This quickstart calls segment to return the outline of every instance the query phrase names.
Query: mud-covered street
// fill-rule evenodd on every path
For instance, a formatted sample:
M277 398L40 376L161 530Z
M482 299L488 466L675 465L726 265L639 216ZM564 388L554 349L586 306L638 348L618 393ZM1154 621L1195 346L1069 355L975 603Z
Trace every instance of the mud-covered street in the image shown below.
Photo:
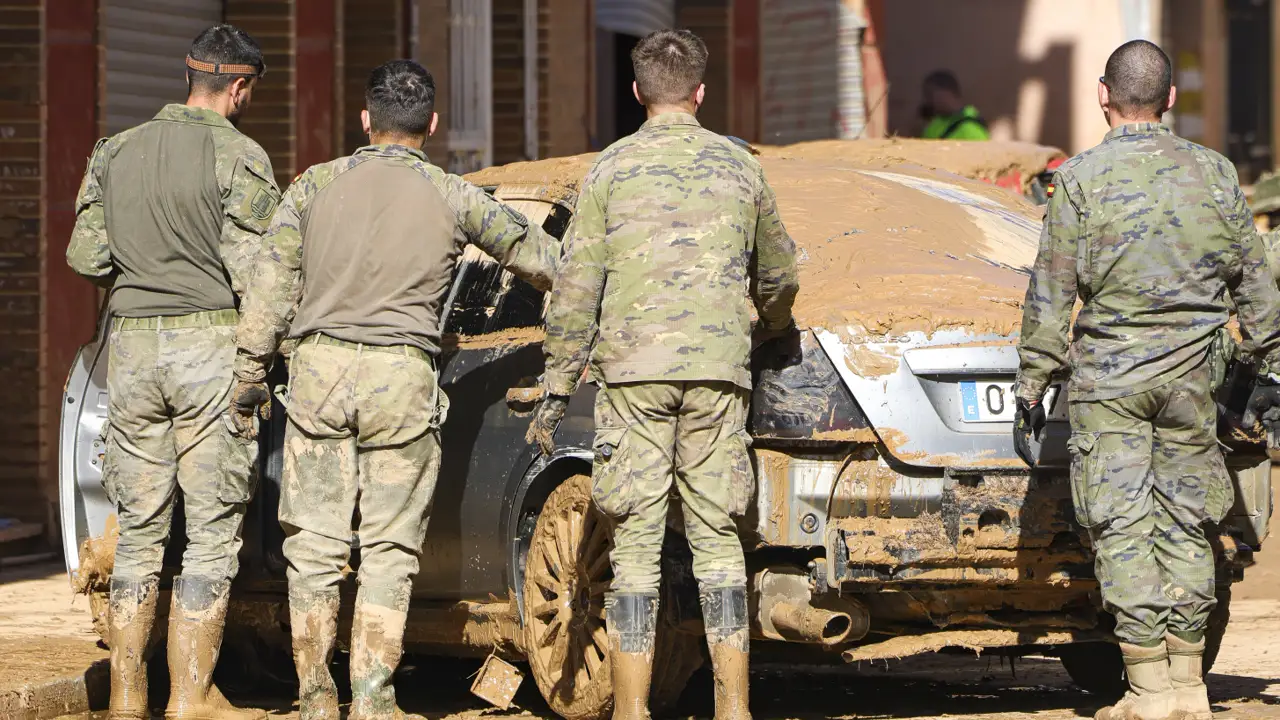
M1022 658L1013 663L1000 658L934 654L896 661L803 671L774 665L755 668L751 703L758 718L923 718L940 716L1009 719L1034 717L1053 719L1091 716L1099 700L1073 687L1058 661L1051 658ZM0 580L0 688L76 673L107 657L92 631L87 599L73 596L61 567L52 564L5 571ZM1220 656L1208 683L1218 716L1234 718L1280 718L1280 558L1263 553L1261 566L1253 568L1244 584L1236 586L1231 625ZM446 659L410 658L398 678L397 687L404 710L426 718L471 718L505 716L553 717L527 677L510 711L494 710L468 692L478 661ZM709 717L712 710L709 675L697 675L682 701L681 717ZM298 715L288 689L236 695L236 699L270 709L273 717L292 718Z

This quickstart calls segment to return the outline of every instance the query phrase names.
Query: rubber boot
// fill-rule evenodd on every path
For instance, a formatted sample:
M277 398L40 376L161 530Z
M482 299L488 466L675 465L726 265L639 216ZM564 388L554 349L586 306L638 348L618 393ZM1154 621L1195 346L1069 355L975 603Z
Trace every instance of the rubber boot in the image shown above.
M350 662L350 678L352 693L349 720L396 720L404 715L397 706L393 677L402 655L403 638L410 595L408 587L392 588L361 585L357 594L351 639Z
M1195 644L1169 634L1166 638L1166 646L1169 658L1171 684L1175 693L1175 709L1182 714L1184 720L1211 720L1212 716L1206 685L1203 680L1203 658L1205 643L1203 637Z
M749 637L746 588L741 587L711 589L702 593L700 597L714 677L716 720L749 720Z
M164 717L175 720L265 720L266 712L233 707L211 681L219 656L230 592L230 582L226 580L184 575L174 578L168 638L168 661L171 679L170 697Z
M147 720L150 716L148 706L148 687L146 658L157 607L158 583L156 579L140 580L112 577L110 581L109 601L110 691L109 718L113 720Z
M659 598L657 594L611 593L606 597L606 626L608 637L614 705L612 717L616 720L646 720L650 717L648 703L652 672Z
M293 656L299 681L300 720L339 720L339 707L336 686L329 669L335 644L340 600L337 589L312 591L291 588L289 593Z
M1115 705L1104 708L1095 715L1095 720L1164 720L1173 716L1175 695L1170 678L1169 657L1164 643L1149 648L1121 642L1120 646L1131 689Z

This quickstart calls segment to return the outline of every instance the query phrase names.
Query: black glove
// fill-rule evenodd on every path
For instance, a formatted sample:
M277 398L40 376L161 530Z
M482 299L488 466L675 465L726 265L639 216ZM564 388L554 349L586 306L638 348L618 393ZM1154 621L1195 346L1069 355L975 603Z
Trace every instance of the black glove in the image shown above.
M1014 426L1014 441L1017 454L1029 466L1035 467L1036 458L1032 451L1030 443L1033 436L1036 440L1040 442L1043 430L1047 423L1047 413L1042 400L1031 403L1019 397L1016 402L1016 416Z
M1261 418L1262 423L1270 429L1280 421L1280 378L1274 375L1266 374L1259 374L1256 381L1256 385L1250 397L1242 419L1243 424L1246 429L1252 429Z
M555 448L554 435L565 414L569 400L568 396L552 395L547 395L538 406L526 435L526 442L537 445L543 455L551 455Z
M237 435L250 439L257 438L257 427L254 421L254 415L259 413L264 420L270 418L270 396L265 383L254 383L238 380L231 393L230 406L230 417Z

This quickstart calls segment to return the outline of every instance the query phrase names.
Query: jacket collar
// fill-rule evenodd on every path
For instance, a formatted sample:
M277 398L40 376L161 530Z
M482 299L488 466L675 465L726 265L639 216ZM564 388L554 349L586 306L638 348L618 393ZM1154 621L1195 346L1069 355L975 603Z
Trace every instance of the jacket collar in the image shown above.
M1161 123L1146 122L1122 125L1117 127L1108 132L1104 138L1104 141L1119 137L1127 136L1150 135L1162 135L1173 134L1170 127Z
M207 125L208 126L221 127L234 130L234 125L227 119L214 111L182 104L173 103L165 106L155 115L154 120Z
M359 148L353 156L366 156L364 155L383 157L410 158L425 162L429 162L428 156L422 150L396 144L383 144L379 145L370 145Z
M670 112L661 114L647 120L641 127L642 130L647 129L668 126L683 125L700 127L700 124L694 115L682 112Z

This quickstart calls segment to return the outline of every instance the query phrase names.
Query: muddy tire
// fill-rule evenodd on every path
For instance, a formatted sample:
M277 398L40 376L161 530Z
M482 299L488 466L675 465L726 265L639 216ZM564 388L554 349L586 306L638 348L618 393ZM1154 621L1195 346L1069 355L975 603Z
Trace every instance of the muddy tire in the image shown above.
M612 713L612 689L604 604L612 573L608 560L613 540L608 520L591 506L589 476L572 476L550 494L541 511L529 546L522 590L526 650L533 677L551 709L567 720L597 720ZM692 672L690 656L699 656L696 638L678 633L660 618L655 650L651 705L655 708L674 706Z
M1127 690L1127 679L1119 647L1110 643L1082 643L1061 647L1060 658L1067 672L1076 685L1089 692L1105 698L1117 698ZM1220 650L1230 617L1231 590L1229 586L1216 590L1217 603L1209 618L1206 634L1206 644L1203 659L1203 674L1208 675Z

